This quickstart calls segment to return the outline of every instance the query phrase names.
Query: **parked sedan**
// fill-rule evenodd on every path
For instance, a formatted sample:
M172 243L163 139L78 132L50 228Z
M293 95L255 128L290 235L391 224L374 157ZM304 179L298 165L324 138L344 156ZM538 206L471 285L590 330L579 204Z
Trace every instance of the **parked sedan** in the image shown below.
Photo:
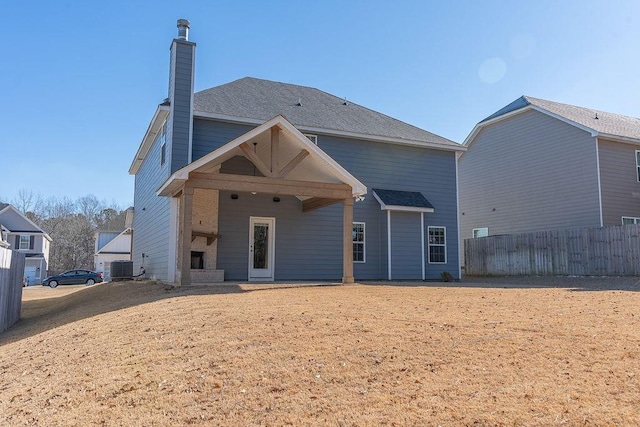
M59 285L72 284L81 284L92 285L103 281L103 274L87 270L70 270L58 275L48 277L42 281L43 286L49 286L53 289Z

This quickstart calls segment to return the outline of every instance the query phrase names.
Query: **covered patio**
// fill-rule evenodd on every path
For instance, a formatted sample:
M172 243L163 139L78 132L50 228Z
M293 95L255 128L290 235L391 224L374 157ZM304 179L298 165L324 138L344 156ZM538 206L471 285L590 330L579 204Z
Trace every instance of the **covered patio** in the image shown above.
M158 190L157 195L172 198L170 241L174 242L175 266L170 266L170 275L176 284L184 285L192 283L192 263L199 263L204 270L217 270L217 241L224 238L225 230L218 230L220 192L231 192L230 199L238 199L238 193L269 195L275 203L280 197L293 196L298 199L300 212L305 213L336 204L342 203L342 283L353 283L353 245L352 230L354 201L366 194L367 188L282 116L277 116L173 173ZM248 280L274 281L273 237L275 232L275 219L257 215L251 217L248 258ZM206 264L198 257L201 252L209 259Z

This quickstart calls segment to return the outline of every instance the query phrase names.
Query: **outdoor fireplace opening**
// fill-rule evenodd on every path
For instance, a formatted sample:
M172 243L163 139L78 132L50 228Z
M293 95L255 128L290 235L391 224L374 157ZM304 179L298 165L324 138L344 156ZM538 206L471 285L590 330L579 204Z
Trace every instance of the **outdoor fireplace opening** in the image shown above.
M204 252L195 251L191 251L191 269L204 269Z

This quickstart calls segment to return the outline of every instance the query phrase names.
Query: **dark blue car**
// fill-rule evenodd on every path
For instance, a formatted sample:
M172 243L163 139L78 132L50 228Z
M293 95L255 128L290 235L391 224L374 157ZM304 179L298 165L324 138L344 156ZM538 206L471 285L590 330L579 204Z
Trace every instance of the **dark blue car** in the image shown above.
M43 286L49 286L53 289L59 285L72 284L81 284L92 285L103 281L103 274L87 270L70 270L58 275L47 277L42 282Z

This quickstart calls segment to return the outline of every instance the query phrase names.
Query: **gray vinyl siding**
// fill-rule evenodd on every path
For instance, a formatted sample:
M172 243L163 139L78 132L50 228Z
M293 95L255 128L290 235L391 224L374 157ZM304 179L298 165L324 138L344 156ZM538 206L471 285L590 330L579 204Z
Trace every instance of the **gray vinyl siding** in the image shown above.
M133 246L132 259L134 263L134 274L139 274L143 265L142 254L145 253L144 266L146 277L154 278L164 281L170 281L168 277L168 260L170 198L156 196L157 190L170 174L168 163L163 166L160 165L160 147L159 138L157 138L137 173L135 177L135 183L134 200L135 212L133 224Z
M455 154L452 152L318 135L318 146L368 187L369 191L364 201L354 204L354 222L364 222L366 226L366 262L353 264L355 280L387 279L387 234L386 215L371 193L371 188L380 188L422 192L435 207L435 213L425 213L425 230L430 225L447 226L447 265L429 265L425 259L427 279L439 279L441 271L449 271L454 277L458 276L458 256ZM249 223L250 217L275 217L275 280L340 280L343 274L342 257L342 207L340 203L302 214L302 202L294 197L280 197L280 203L273 202L273 195L238 193L238 200L231 199L232 192L220 192L219 213L219 231L217 268L225 270L225 280L248 280ZM402 213L392 212L393 279L420 279L422 275L420 213ZM166 280L166 261L164 271L154 264L155 259L166 259L166 253L169 208L168 199L154 197L168 202L136 200L136 223L143 223L146 212L140 213L141 206L154 205L153 225L145 223L145 250L140 242L138 228L134 228L134 269L139 270L141 252L150 253L151 259L145 259L147 274ZM206 119L195 119L193 131L193 157L194 161L247 132L254 127ZM229 173L252 174L252 166L245 158L237 157L222 164L222 172ZM155 191L168 175L148 177L146 186ZM158 164L151 152L146 162ZM143 183L136 176L136 194ZM144 163L139 174L149 174Z
M170 141L170 146L168 150L169 160L171 167L171 173L187 165L189 160L190 130L192 118L192 93L193 83L192 79L193 73L193 62L195 51L195 44L175 39L172 47L170 67L170 79L169 96L171 104L171 112L168 123L167 130L168 141Z
M447 264L426 265L426 279L439 279L441 272L447 271L455 277L459 275L458 263L459 259L458 248L455 152L445 151L341 138L324 135L318 135L318 146L368 187L368 193L363 201L354 204L354 221L367 223L366 238L367 263L354 265L354 275L358 280L375 279L386 279L388 275L388 263L386 215L372 194L373 188L421 192L434 206L434 213L424 213L425 232L428 226L442 226L447 228ZM399 278L394 276L394 258L412 260L411 279L421 279L421 263L416 258L414 246L396 247L392 246L392 279ZM420 240L419 214L415 213L414 237ZM392 244L397 232L403 232L404 228L395 230L393 221L398 212L392 212ZM425 246L425 257L429 255Z
M600 212L595 139L588 133L564 122L536 111L527 111L489 125L480 131L460 158L459 169L461 239L471 238L473 228L488 227L490 235L600 225Z
M225 270L225 280L248 280L249 226L250 217L275 217L275 280L340 280L342 276L342 208L340 204L303 214L301 201L294 197L280 197L280 203L273 202L273 195L238 193L238 200L231 200L230 193L220 191L220 199L219 228L221 236L218 241L218 268Z
M640 217L640 182L638 182L635 153L640 147L635 145L603 140L598 141L599 150L600 170L604 225L621 225L622 216L635 217Z
M27 221L19 214L10 208L1 215L0 222L4 227L10 231L20 232L21 231L25 231L29 233L37 233L43 231L38 227L33 225Z
M412 212L391 212L392 245L391 270L393 280L414 279L421 278L422 272L422 258L421 243L422 239L420 231L420 214Z
M253 126L240 125L204 119L194 119L193 142L193 162L198 159L242 135L254 128Z
M434 225L447 227L447 265L426 265L427 279L438 279L442 271L448 271L457 278L458 272L458 256L456 206L455 153L449 152L323 136L318 137L318 145L370 189L365 200L354 204L354 222L364 222L366 226L366 262L353 264L355 280L387 279L387 237L386 214L370 192L373 187L422 192L435 207L435 213L425 213L425 226ZM276 217L275 250L275 280L340 280L342 276L342 204L337 204L302 214L302 203L296 197L281 197L280 203L274 203L272 195L238 193L238 199L232 201L230 192L220 192L218 256L218 268L225 270L225 280L248 280L249 218L253 216ZM393 279L420 279L422 275L420 213L392 212ZM223 172L231 173L250 173L247 160L235 157L222 165ZM209 126L217 132L224 128L231 138L245 132L246 127L234 133L230 125L219 126L215 123L198 124L196 135Z

